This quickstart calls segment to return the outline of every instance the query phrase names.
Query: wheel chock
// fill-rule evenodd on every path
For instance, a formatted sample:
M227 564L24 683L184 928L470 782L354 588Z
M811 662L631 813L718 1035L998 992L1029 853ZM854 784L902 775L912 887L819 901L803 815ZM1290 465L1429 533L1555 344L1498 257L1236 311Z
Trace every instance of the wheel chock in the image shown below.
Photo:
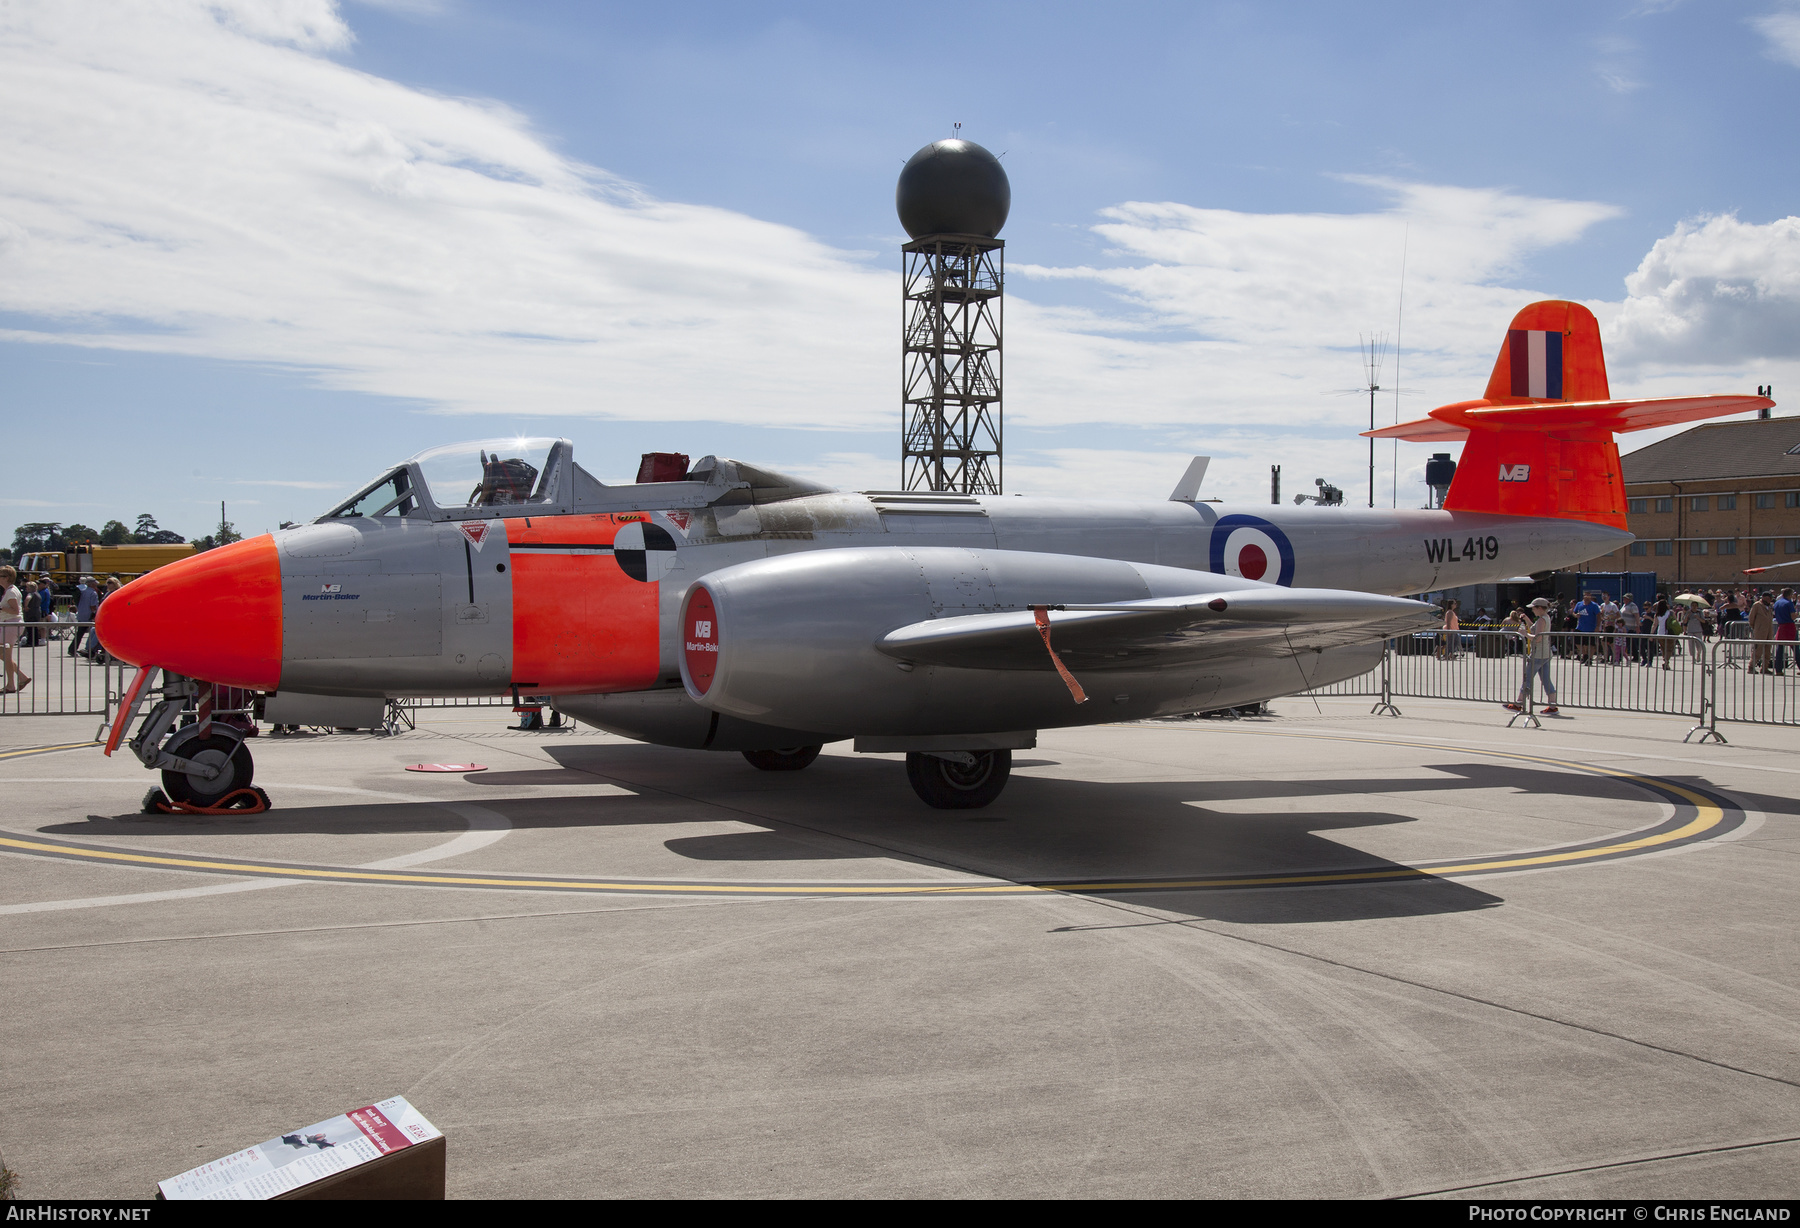
M149 790L144 799L143 812L149 814L221 815L243 816L264 813L272 807L267 793L259 787L252 786L235 790L211 806L201 806L190 803L171 801L161 788Z

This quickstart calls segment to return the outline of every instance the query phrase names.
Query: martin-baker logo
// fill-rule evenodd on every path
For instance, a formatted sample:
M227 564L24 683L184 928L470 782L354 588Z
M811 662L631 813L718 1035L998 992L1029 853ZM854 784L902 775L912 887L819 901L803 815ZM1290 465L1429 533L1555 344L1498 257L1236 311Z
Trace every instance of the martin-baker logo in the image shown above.
M1528 482L1530 474L1530 464L1524 464L1508 465L1502 464L1499 471L1499 481L1504 482Z
M323 583L319 593L313 594L304 594L301 599L309 601L334 600L360 600L360 594L343 593L341 583Z

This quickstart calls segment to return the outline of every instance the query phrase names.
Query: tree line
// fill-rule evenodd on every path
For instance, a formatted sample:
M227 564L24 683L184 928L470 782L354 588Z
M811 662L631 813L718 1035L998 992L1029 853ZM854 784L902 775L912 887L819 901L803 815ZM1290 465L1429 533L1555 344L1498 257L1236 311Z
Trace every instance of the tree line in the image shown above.
M49 551L69 552L93 545L180 544L187 540L179 533L161 528L151 513L137 515L135 527L128 527L117 519L109 520L99 530L80 523L34 522L16 527L8 561L15 561L28 553ZM201 551L242 539L230 522L222 520L211 535L191 540L191 544Z

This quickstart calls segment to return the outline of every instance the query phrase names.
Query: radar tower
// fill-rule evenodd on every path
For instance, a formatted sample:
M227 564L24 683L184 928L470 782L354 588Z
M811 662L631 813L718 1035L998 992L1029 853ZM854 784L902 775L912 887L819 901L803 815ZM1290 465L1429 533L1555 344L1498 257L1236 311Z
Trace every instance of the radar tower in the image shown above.
M1004 242L996 238L1010 210L1010 185L997 157L976 143L954 137L925 146L904 165L896 190L897 212L911 240L903 246L902 489L1001 494L1003 475L1003 423L1002 394Z

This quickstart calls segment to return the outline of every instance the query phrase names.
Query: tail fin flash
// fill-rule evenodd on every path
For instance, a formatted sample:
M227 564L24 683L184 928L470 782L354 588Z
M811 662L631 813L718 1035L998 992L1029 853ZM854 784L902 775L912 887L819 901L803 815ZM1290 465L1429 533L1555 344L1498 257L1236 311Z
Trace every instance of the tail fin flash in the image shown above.
M1532 304L1518 313L1508 330L1483 398L1493 405L1524 403L1544 400L1572 402L1607 401L1610 396L1598 321L1588 309L1577 303L1554 300Z
M1625 530L1625 491L1615 434L1771 407L1775 402L1761 395L1611 400L1597 319L1578 303L1555 300L1531 304L1516 315L1505 337L1484 397L1441 407L1423 419L1365 433L1371 437L1437 443L1467 441L1444 504L1447 509L1584 520Z

